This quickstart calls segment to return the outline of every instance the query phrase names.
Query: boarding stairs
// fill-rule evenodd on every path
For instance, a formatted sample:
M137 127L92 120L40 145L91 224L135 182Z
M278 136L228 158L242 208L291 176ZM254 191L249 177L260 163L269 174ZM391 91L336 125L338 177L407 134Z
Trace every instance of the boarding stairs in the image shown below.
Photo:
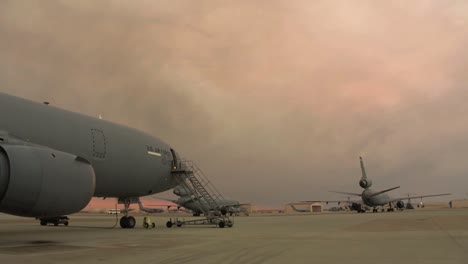
M218 202L224 199L221 194L208 179L201 170L193 161L182 160L173 165L172 174L178 182L180 186L186 190L191 195L193 200L198 202L203 213L207 216L211 213L220 213L221 216L226 214L220 206Z

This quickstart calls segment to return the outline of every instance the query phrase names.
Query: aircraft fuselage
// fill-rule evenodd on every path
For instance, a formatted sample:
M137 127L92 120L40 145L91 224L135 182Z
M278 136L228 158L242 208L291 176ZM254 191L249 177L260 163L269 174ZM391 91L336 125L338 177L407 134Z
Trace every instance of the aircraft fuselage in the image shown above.
M369 188L364 190L361 197L364 204L370 207L374 207L387 205L388 203L392 201L390 197L385 193L378 194L374 196L372 195L378 192L373 190Z
M93 167L96 181L94 197L139 197L168 190L176 186L177 182L171 176L171 166L175 153L168 144L157 138L135 129L96 118L57 108L53 106L35 102L0 93L0 139L0 143L10 144L36 145L72 154L87 160Z

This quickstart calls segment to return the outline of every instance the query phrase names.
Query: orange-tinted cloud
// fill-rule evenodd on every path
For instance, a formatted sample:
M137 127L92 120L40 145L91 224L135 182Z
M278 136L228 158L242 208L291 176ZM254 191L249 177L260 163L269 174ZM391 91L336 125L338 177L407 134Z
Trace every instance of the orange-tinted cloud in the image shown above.
M226 195L242 200L271 204L328 195L323 189L354 188L359 174L357 156L364 155L368 158L369 169L381 186L399 184L420 192L447 191L463 194L461 175L468 169L463 158L467 153L465 113L467 55L465 51L467 42L468 4L460 1L390 2L360 1L337 2L331 1L189 1L163 2L123 1L43 1L33 3L20 1L1 1L0 8L0 84L3 91L41 101L46 100L62 107L126 124L148 131L170 142L186 157L195 159ZM422 187L421 181L434 183Z

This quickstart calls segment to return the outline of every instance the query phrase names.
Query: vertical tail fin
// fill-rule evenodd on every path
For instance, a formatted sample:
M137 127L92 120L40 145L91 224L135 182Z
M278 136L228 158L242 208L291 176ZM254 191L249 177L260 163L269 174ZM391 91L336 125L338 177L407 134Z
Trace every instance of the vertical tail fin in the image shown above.
M358 157L360 158L360 163L362 174L362 179L367 179L366 173L363 160L362 157Z
M367 189L371 187L372 183L373 182L369 179L367 179L366 171L365 170L364 163L362 157L360 157L360 162L362 174L362 178L360 179L359 184L362 188Z

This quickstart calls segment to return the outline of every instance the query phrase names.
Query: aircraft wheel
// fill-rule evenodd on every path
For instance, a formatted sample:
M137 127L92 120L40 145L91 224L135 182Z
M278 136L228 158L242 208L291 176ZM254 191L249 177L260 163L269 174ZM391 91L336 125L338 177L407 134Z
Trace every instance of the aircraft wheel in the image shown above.
M54 222L54 226L58 226L58 222Z
M136 221L134 217L133 216L129 216L128 218L127 216L127 228L134 228L136 224Z
M225 226L225 222L224 221L220 221L218 224L219 228L224 228Z
M144 225L144 228L149 228L149 224L148 223L144 223L143 227Z
M234 224L230 221L226 224L228 225L226 226L231 228L233 225Z
M166 224L167 229L168 228L171 228L173 225L171 221L168 221Z
M43 220L41 220L40 223L41 226L46 226L47 224L47 222Z
M68 220L67 222L66 220L64 223L65 226L68 226L69 224Z
M120 223L121 228L127 228L127 218L128 217L124 216L122 217L121 218L119 223Z
M152 228L155 228L156 227L154 222L153 224L152 222Z
M120 220L120 226L123 228L134 228L136 224L136 221L134 217L130 216L123 216Z

